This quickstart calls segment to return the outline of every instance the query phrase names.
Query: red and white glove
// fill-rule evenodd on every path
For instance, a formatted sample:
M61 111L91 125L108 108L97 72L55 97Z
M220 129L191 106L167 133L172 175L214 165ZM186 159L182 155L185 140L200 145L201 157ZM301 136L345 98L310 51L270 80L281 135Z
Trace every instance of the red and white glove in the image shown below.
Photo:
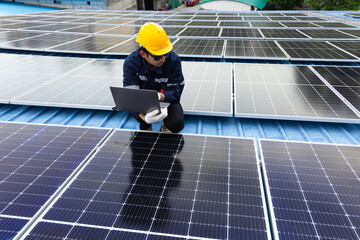
M157 110L155 110L146 114L144 118L145 122L149 124L156 123L154 122L159 122L166 118L168 115L168 113L167 108L161 108L161 111Z

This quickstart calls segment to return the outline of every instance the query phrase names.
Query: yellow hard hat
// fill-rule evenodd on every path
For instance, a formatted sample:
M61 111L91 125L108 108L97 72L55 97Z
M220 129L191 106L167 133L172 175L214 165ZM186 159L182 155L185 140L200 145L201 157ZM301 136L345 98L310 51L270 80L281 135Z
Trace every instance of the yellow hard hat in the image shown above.
M138 34L136 38L136 42L138 43L142 46L148 51L154 55L162 55L166 54L172 50L173 46L170 41L164 29L158 24L151 22L146 22L140 29Z

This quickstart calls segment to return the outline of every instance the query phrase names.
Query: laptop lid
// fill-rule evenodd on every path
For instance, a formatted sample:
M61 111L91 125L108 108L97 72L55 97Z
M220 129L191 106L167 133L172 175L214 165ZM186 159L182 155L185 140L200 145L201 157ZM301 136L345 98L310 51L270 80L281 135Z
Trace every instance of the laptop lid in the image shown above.
M117 109L119 111L124 111L142 113L147 113L153 111L157 109L160 110L160 107L166 107L170 104L163 102L159 103L157 92L154 90L141 89L137 89L118 87L110 87L111 92Z

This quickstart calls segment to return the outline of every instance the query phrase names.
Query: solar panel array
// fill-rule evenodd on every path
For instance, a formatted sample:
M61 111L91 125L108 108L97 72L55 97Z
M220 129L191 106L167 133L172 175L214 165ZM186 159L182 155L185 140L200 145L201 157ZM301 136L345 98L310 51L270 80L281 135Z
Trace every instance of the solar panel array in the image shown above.
M266 140L261 140L260 142L268 196L271 201L270 206L273 225L275 229L275 239L359 239L360 233L359 217L360 203L359 196L360 192L359 169L360 146L308 143Z
M143 23L153 21L162 25L169 36L173 38L173 42L177 53L183 57L195 57L232 58L231 49L234 40L249 41L246 48L250 48L242 58L255 58L264 59L264 53L266 58L284 59L284 54L278 56L266 51L268 45L277 45L273 40L288 41L306 41L301 44L308 44L310 40L315 41L319 44L309 44L307 49L318 54L311 55L309 59L320 60L324 59L335 60L349 59L353 61L359 61L359 53L351 53L356 56L349 57L348 51L340 46L336 49L338 56L335 58L322 51L323 48L332 48L328 40L340 41L349 40L355 43L360 43L360 28L357 26L299 13L241 13L228 13L224 14L220 12L189 12L188 14L180 12L156 12L146 11L142 12L120 11L86 11L65 10L61 11L38 13L0 18L0 48L57 52L100 54L129 55L136 47L135 37ZM275 48L280 48L280 52L284 52L287 59L293 60L293 54L280 44ZM296 60L308 60L308 56L302 56L301 51ZM252 45L256 46L253 51ZM224 56L223 52L228 52Z
M270 239L270 232L259 166L254 139L230 138L116 130L109 136L109 129L84 128L10 123L0 123L2 139L1 144L1 190L0 229L1 237L13 238L21 230L24 239L50 238L55 239L69 238L84 239L94 238L101 239L191 239L235 239L239 237L255 239ZM33 220L22 230L29 220Z
M185 114L221 116L233 116L233 100L235 108L235 117L251 117L340 122L359 122L359 86L354 83L359 81L359 71L357 67L330 67L325 69L338 69L330 74L325 71L317 72L313 69L321 69L326 67L316 67L268 64L241 64L210 62L189 62L183 61L182 66L184 77L186 82L181 101ZM1 54L0 59L1 65L0 70L1 82L4 87L0 89L1 103L93 109L111 110L114 104L109 87L114 86L122 87L123 65L123 60L77 58L70 57L28 56ZM347 81L341 86L326 84L327 78L343 78L344 73L352 78L352 82ZM268 50L280 55L272 46L268 45Z
M40 125L17 124L13 123L0 122L0 181L0 235L2 239L12 239L17 233L45 204L60 187L92 152L109 131L109 129L84 128Z
M262 161L260 166L254 139L171 134L138 131L114 130L109 136L109 129L57 126L1 122L0 185L1 197L0 222L1 238L12 239L20 232L22 239L36 239L41 238L64 239L196 239L271 239L269 220L271 220L275 239L293 239L336 238L359 239L358 215L360 206L359 195L359 167L360 146L271 140L260 140L259 148Z

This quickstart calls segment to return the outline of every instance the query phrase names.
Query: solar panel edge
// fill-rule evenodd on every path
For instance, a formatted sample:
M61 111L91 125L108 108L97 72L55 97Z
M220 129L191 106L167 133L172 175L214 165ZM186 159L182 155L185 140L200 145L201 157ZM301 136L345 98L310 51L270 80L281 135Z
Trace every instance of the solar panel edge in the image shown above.
M41 124L31 123L27 125L38 125L55 126L67 128L67 127L71 128L94 129L103 129L109 131L105 135L96 145L82 161L72 172L66 179L51 196L36 213L31 219L14 238L15 240L22 239L22 237L27 235L36 225L49 210L53 204L55 204L57 200L61 195L71 184L76 178L76 176L80 174L92 157L98 150L109 138L114 131L114 129L105 128L76 126L68 126L64 127L63 125L47 124Z
M269 199L269 196L267 196L266 185L265 177L264 172L262 169L262 165L263 163L261 159L263 159L261 156L260 143L259 139L254 139L254 144L257 162L257 168L259 176L259 181L262 199L263 205L264 215L265 219L266 229L268 229L267 234L268 240L273 239L273 228L272 230L273 223L271 220L270 213L272 208L268 203L267 199Z
M273 206L268 179L267 175L266 166L264 159L262 148L262 139L259 138L257 141L258 141L259 152L260 156L261 166L262 172L261 170L263 181L264 190L266 197L266 201L267 211L268 209L267 215L269 219L270 226L272 237L275 240L279 240L279 237L278 230L275 218L274 206Z

